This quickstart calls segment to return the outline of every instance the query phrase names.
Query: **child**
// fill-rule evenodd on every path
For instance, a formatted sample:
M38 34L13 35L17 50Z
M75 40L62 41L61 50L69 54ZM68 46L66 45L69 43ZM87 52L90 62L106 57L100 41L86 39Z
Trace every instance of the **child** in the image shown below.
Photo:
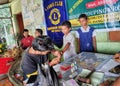
M25 29L24 28L23 34L23 38L21 40L21 46L23 50L24 50L31 46L32 42L34 39L34 37L29 35L29 30Z
M96 51L96 34L94 30L95 29L89 26L88 25L88 19L87 15L83 14L81 14L78 19L79 19L79 21L81 25L81 27L77 30L76 34L78 45L78 53L83 52L91 52Z
M38 27L35 31L35 37L42 36L43 34L43 33L42 29L38 29Z
M62 51L61 52L62 56L63 54L64 60L68 58L73 57L75 54L76 56L75 45L75 39L73 35L72 34L71 32L70 34L71 27L71 23L68 21L64 21L62 24L62 32L64 33L63 42L63 47L64 47Z

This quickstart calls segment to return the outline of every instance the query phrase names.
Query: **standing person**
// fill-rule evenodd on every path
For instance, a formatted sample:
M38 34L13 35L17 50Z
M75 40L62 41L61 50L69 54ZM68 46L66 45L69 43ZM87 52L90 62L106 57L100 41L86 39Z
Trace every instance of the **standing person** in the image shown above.
M81 14L78 19L79 19L79 24L80 22L81 26L77 31L76 34L78 45L78 53L83 52L91 52L96 51L96 34L94 30L95 29L89 26L88 25L88 18L86 14Z
M24 50L28 48L30 45L31 47L32 42L34 39L34 37L29 35L29 31L26 29L24 29L23 34L23 38L21 40L21 45L23 50L24 48Z
M62 24L62 32L64 33L63 40L63 50L61 52L62 56L63 54L64 60L68 58L73 57L75 55L76 55L75 43L75 39L71 32L70 33L71 27L71 23L68 21L64 21Z
M42 36L43 34L43 33L42 29L36 29L35 32L35 37Z

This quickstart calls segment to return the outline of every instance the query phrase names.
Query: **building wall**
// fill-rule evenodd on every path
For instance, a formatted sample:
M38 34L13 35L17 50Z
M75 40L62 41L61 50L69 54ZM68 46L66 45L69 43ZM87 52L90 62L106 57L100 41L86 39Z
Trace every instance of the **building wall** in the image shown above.
M29 29L30 33L30 34L34 35L35 29L37 28L41 28L44 32L45 35L46 33L46 28L44 14L43 8L43 4L42 0L21 0L22 8L22 13L23 17L24 25L25 28Z
M97 42L97 51L101 53L115 54L116 53L120 51L120 42L118 41L111 41L109 36L109 32L97 32L96 38Z
M12 17L13 25L15 33L18 33L19 29L17 20L16 19L16 14L18 14L22 12L21 5L21 0L15 0L11 3L11 7Z

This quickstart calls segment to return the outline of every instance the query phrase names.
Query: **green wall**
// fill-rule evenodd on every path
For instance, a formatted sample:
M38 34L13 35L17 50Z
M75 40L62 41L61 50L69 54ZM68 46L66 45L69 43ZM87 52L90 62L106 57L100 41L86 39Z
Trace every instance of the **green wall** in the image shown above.
M97 32L96 36L97 46L97 51L101 53L115 54L116 53L119 51L120 51L120 42L111 42L109 39L109 32Z

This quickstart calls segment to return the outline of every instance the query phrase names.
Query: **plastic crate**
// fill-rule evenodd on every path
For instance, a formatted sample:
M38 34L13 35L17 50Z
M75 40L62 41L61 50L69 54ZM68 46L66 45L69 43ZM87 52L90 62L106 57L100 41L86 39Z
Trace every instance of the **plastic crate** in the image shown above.
M11 65L7 63L13 60L13 58L0 58L0 74L6 74L8 71Z

